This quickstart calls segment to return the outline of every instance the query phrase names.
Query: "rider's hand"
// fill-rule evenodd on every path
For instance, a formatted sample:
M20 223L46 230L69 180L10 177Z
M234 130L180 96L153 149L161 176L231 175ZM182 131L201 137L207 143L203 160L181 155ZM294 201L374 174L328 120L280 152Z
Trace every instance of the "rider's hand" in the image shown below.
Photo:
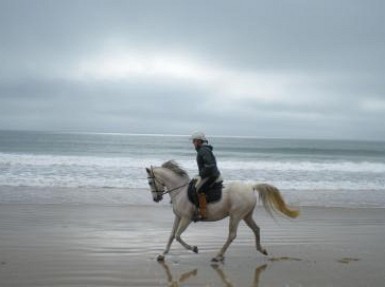
M198 186L200 183L202 179L201 178L199 175L195 175L197 176L194 176L195 186Z

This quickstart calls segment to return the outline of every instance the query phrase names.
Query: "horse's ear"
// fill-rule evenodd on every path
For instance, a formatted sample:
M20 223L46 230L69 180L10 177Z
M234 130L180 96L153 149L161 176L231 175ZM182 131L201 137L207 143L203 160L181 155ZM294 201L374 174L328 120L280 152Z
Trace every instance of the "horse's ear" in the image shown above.
M146 167L146 171L149 175L151 173L150 169Z

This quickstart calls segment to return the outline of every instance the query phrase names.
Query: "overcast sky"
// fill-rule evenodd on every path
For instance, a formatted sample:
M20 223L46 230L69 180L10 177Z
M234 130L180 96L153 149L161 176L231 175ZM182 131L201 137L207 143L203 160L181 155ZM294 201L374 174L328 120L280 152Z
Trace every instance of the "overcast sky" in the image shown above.
M368 140L385 140L385 0L332 0L238 1L212 0L138 1L0 0L0 129L140 133L188 134L200 129L211 135L227 135L269 137L357 139Z

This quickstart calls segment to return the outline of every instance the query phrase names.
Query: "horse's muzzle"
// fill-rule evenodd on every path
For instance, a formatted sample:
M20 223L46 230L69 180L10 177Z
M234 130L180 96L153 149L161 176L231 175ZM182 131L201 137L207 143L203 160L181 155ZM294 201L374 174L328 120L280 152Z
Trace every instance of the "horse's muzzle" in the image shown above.
M159 202L163 199L163 196L161 195L157 195L153 200L158 203Z

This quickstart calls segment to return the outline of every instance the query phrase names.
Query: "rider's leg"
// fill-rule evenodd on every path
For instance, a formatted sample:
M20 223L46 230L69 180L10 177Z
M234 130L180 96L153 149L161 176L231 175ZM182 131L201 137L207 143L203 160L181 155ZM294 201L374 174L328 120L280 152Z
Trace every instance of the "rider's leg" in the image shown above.
M198 194L199 202L199 207L200 215L202 220L207 218L207 203L206 194L202 192Z
M196 187L196 191L198 195L199 207L199 211L198 218L194 218L194 220L199 220L206 219L207 217L207 196L206 196L210 189L212 184L217 180L217 177L207 177L202 179L197 183Z
M207 202L205 194L205 189L207 185L207 183L210 178L204 178L197 182L197 183L195 187L198 199L198 209L195 215L194 216L194 221L196 221L204 219L207 215Z

